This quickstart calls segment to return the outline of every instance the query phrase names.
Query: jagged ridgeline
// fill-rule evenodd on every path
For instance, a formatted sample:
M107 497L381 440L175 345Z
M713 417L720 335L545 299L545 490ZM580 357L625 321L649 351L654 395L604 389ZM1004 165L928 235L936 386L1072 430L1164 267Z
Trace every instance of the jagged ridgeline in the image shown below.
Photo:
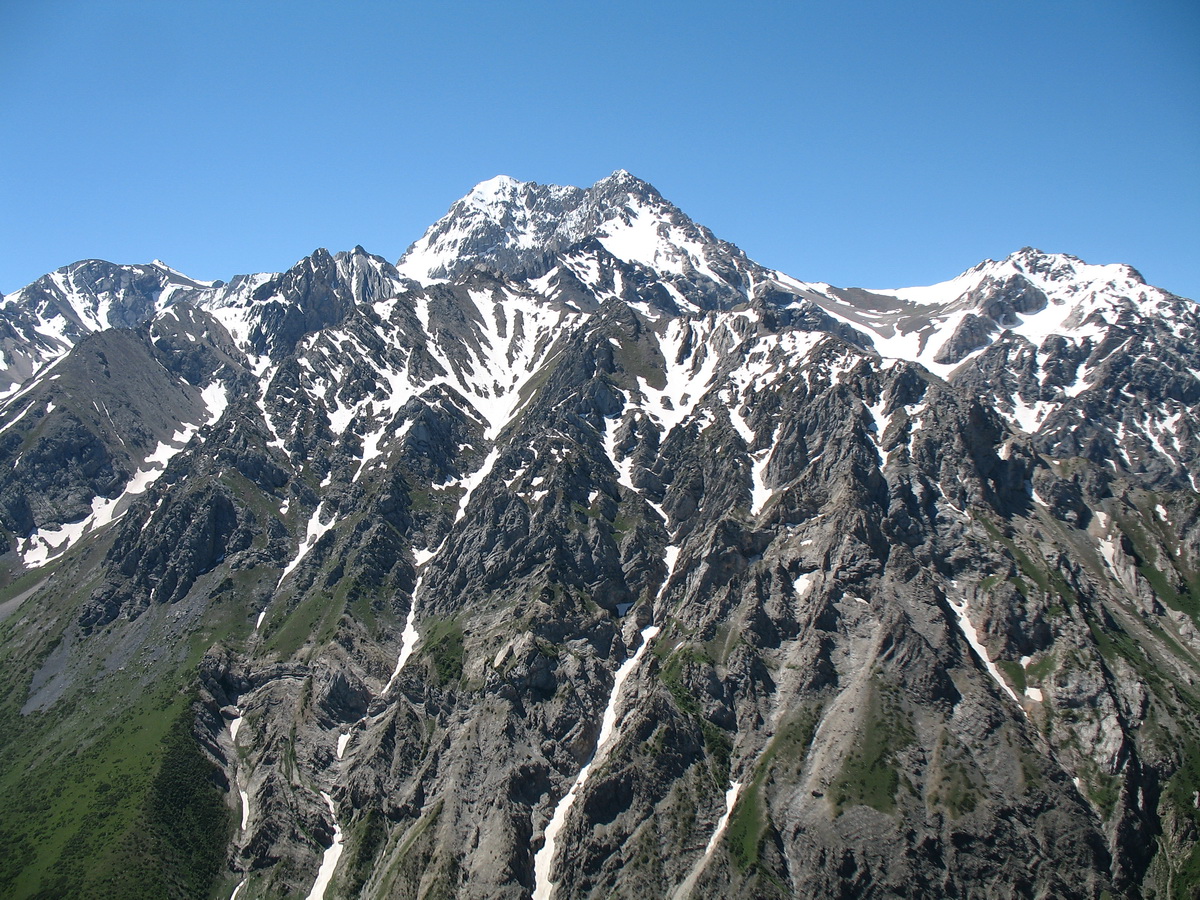
M800 281L756 264L625 172L583 189L492 179L469 193L394 265L363 250L315 253L286 272L201 283L164 265L67 265L0 301L0 529L0 894L9 897L370 898L1195 897L1200 885L1200 317L1195 303L1146 284L1134 270L1025 249L932 287L867 291Z

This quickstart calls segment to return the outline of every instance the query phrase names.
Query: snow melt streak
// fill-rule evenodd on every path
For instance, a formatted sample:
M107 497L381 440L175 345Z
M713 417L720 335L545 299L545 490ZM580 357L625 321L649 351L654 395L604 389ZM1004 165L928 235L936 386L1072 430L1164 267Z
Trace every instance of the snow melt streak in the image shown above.
M672 900L687 900L695 884L725 831L733 809L742 786L741 782L733 781L726 792L725 797L725 809L716 826L702 856L695 864L685 880L681 883L672 896Z
M967 605L965 601L956 601L950 600L949 602L956 616L959 627L965 638L984 664L986 669L1000 687L1015 701L1020 705L1020 701L1016 694L1003 677L999 669L991 659L987 650L979 639L978 634L967 615Z
M401 646L395 668L381 695L385 696L400 673L403 667L412 654L419 638L419 634L415 626L415 621L417 605L417 596L420 590L424 577L422 574L418 579L414 587L410 608L401 638Z
M82 521L64 524L57 528L38 529L31 534L21 552L25 567L40 566L64 554L88 532L104 527L124 515L129 500L146 492L164 471L171 459L184 449L201 426L185 423L173 435L170 441L161 442L143 462L142 467L130 479L121 495L111 500L97 495L92 502L92 513ZM209 414L204 424L209 425L217 420L228 405L228 395L222 383L214 382L201 392Z
M282 585L284 580L300 563L309 551L324 534L334 525L335 517L331 515L328 522L322 523L321 519L322 501L313 512L307 526L305 539L300 545L296 555L283 570L277 585Z
M343 850L343 842L342 831L336 819L336 811L332 799L328 793L320 792L330 810L334 825L334 834L333 841L328 849L324 853L321 865L314 885L308 896L308 900L323 900L325 892L331 880Z
M545 830L543 847L535 854L535 888L532 896L533 900L549 900L555 884L550 880L550 871L553 860L557 837L565 822L568 813L585 783L593 766L601 759L617 722L617 703L623 683L639 662L650 642L659 632L659 626L651 625L641 631L642 642L637 651L620 666L615 674L609 700L602 718L601 728L593 758L580 770L567 793L559 802Z
M465 492L460 501L460 505L456 515L456 524L464 516L470 500L475 491L491 472L500 454L500 448L496 447L489 454L477 472L462 478L459 484L465 488Z

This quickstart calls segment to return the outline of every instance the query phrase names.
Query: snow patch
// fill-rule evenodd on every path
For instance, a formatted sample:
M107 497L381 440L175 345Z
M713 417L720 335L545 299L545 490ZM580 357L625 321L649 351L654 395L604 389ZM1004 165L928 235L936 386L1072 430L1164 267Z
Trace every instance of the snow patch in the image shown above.
M331 515L328 522L321 522L321 512L325 501L321 501L312 514L306 528L306 535L299 547L297 553L284 569L277 583L276 591L281 586L286 577L295 569L311 549L324 534L332 528L336 520L336 515Z
M870 405L863 403L871 417L872 427L869 434L881 460L886 462L886 456L882 447L882 439L890 423L891 416L884 415L885 399L881 396L876 404Z
M593 767L604 758L617 723L617 705L623 683L633 671L660 630L657 625L649 625L641 631L642 642L635 653L625 660L615 673L609 699L602 717L601 729L592 758L580 770L566 794L559 800L544 833L543 847L536 852L534 862L535 885L531 900L549 900L555 885L550 878L556 843L569 811L577 799Z
M680 547L673 545L669 545L664 550L664 560L668 568L666 580L670 579L675 569L680 552Z
M471 498L476 490L491 472L500 454L500 449L497 445L488 455L481 466L476 472L461 479L459 484L466 489L464 494L460 501L455 520L456 523L463 518Z
M688 417L710 385L719 361L719 354L709 345L721 330L724 338L729 335L723 323L712 320L694 322L682 319L674 319L668 325L666 334L660 339L660 350L668 363L665 370L666 384L660 391L638 376L639 388L648 400L644 410L662 426L664 435Z
M992 661L986 648L981 642L977 631L969 618L966 600L947 599L956 616L959 628L969 644L984 664L985 668L997 684L1015 701L1020 705L1020 700L1004 678L996 664Z
M228 407L229 401L228 391L224 384L219 381L215 381L201 391L201 397L208 411L209 415L205 425L210 425L216 422Z
M685 880L681 883L672 896L672 900L687 900L690 896L696 882L716 848L726 829L738 796L742 787L742 782L732 781L725 794L725 809L718 821L701 857L695 864Z
M766 484L766 473L773 451L773 447L769 447L751 456L752 463L751 476L752 485L750 515L758 515L767 503L774 495L775 491Z
M325 850L316 880L308 896L308 900L323 900L326 891L331 880L343 850L343 841L342 830L336 816L336 811L332 799L328 793L322 791L321 796L325 801L330 811L334 826L334 833L333 840L329 848Z
M612 423L606 423L606 428L603 441L605 450L618 475L618 483L632 492L638 492L632 481L632 460L628 457L618 461L616 446L616 423ZM607 427L608 424L613 427Z
M98 496L92 499L92 513L78 522L64 524L56 528L37 529L29 536L20 552L24 565L31 568L43 565L63 555L87 533L104 527L123 516L135 497L145 493L163 473L171 459L184 449L198 430L199 425L185 423L168 441L163 441L146 457L138 471L130 478L121 494L111 499ZM214 422L213 413L218 417L223 409L220 399L225 397L224 387L215 382L218 391L205 398L211 416L206 424Z
M415 621L417 609L417 598L423 582L424 574L418 577L413 590L410 607L401 637L401 646L394 671L382 691L381 696L386 696L407 661L411 656L419 639L419 634L415 626Z
M1103 557L1114 574L1117 574L1117 564L1116 555L1117 549L1116 542L1109 537L1100 538L1098 544Z
M706 859L711 856L725 830L742 786L742 782L732 781L725 795L725 811L719 820L713 833L706 847L704 855Z
M1058 409L1058 404L1045 401L1037 401L1032 404L1027 404L1018 397L1013 399L1013 409L1010 419L1024 432L1028 434L1035 434L1051 413Z

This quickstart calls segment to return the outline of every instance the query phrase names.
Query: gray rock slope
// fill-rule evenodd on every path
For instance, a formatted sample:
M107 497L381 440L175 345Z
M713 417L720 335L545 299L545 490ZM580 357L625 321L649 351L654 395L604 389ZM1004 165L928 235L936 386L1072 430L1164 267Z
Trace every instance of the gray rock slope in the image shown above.
M306 896L319 882L326 897L1191 897L1200 886L1200 494L1200 359L1197 305L1145 284L1135 271L1027 249L933 287L874 292L799 281L755 264L625 172L583 190L495 179L474 189L394 265L363 250L313 254L288 271L200 284L165 267L78 263L4 299L10 386L0 408L0 523L6 543L0 597L3 841L0 887L9 896Z

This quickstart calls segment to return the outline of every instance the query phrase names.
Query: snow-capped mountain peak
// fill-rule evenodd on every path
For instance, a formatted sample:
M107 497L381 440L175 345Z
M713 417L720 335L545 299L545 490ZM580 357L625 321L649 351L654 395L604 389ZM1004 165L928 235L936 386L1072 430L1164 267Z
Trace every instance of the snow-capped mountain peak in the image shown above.
M483 265L513 271L522 270L541 257L546 247L562 245L564 232L569 233L572 214L579 206L582 191L577 188L521 182L505 174L477 184L469 193L452 205L446 215L436 222L402 256L397 265L400 275L424 283L447 279L474 266Z
M1091 292L1124 293L1128 296L1136 296L1149 287L1135 268L1124 264L1093 265L1069 254L1045 252L1026 246L1001 260L986 259L950 280L929 285L915 287L871 289L871 293L892 296L921 305L940 305L952 302L975 290L987 279L1002 281L1015 274L1021 275L1052 299L1066 301Z
M698 280L709 284L705 292L717 296L744 298L751 277L746 274L753 265L739 249L720 240L665 199L653 187L622 168L586 189L521 181L502 175L479 183L404 253L396 267L401 275L426 284L451 278L475 266L489 267L513 276L540 276L552 267L551 256L592 237L622 262L651 268L661 278L693 284Z
M915 361L944 376L969 356L984 349L1004 333L1023 338L1038 347L1053 334L1075 341L1098 337L1106 327L1125 317L1151 317L1176 324L1194 314L1194 306L1159 288L1148 285L1136 270L1125 264L1093 265L1073 256L1025 247L998 261L989 258L947 281L918 287L875 289L865 292L831 291L828 310L872 334L876 347L885 356ZM873 313L862 297L871 297L880 310Z
M148 265L156 267L169 275L174 279L184 283L189 283L201 287L208 288L220 285L220 281L212 280L207 281L194 278L171 266L162 260L157 258Z
M152 316L157 311L184 299L194 299L214 289L214 284L193 279L159 262L124 266L94 259L79 261L60 268L3 298L3 352L0 356L0 397L9 393L41 367L66 353L84 336L113 327L134 327Z
M477 184L467 196L472 200L479 202L486 202L492 198L503 196L511 196L523 183L508 175L501 174Z
M719 243L710 231L694 222L647 185L621 171L596 184L592 190L596 196L596 218L600 219L595 232L597 239L615 256L627 262L641 264L663 274L683 275L699 271L713 280L721 280L709 265L710 248Z

